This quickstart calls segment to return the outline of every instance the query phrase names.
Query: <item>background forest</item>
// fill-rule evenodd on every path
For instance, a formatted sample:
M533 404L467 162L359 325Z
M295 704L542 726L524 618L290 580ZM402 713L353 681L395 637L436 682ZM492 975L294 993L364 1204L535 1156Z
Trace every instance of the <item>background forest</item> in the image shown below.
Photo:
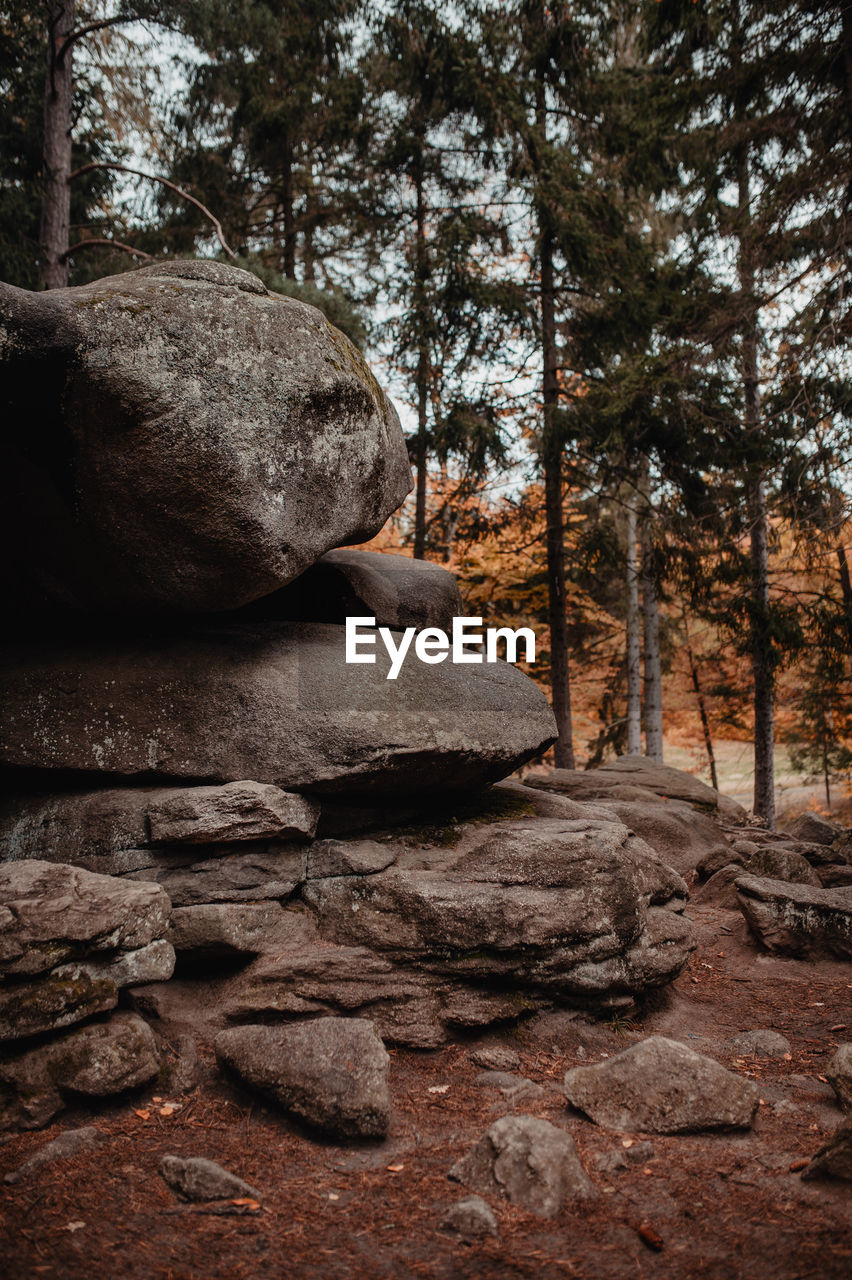
M163 256L221 256L259 274L269 287L319 306L363 348L400 409L418 482L409 504L373 545L446 562L460 577L468 609L491 625L534 625L540 643L533 675L549 687L561 732L554 763L579 767L631 749L701 770L731 792L752 782L754 810L773 826L777 775L819 778L822 807L847 807L852 766L852 416L849 284L852 178L852 6L839 0L698 0L498 1L202 0L133 4L115 0L53 0L0 7L0 278L28 289L78 284Z

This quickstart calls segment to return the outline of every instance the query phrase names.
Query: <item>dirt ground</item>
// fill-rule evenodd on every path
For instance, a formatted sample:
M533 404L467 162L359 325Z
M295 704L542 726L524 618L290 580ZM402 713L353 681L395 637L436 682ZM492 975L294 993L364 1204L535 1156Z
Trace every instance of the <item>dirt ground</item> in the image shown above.
M0 1146L0 1176L17 1167L47 1141L69 1128L95 1123L105 1141L98 1149L43 1167L21 1182L0 1190L0 1271L9 1280L30 1277L184 1280L298 1277L452 1278L581 1277L585 1280L699 1277L752 1280L847 1280L852 1272L852 1188L847 1182L802 1182L800 1169L842 1118L831 1090L820 1075L838 1043L852 1038L852 972L847 965L770 959L757 953L737 913L691 906L701 945L669 993L631 1019L596 1023L565 1009L543 1013L524 1024L430 1053L392 1052L391 1083L394 1108L390 1135L385 1142L341 1145L319 1141L218 1075L210 1046L202 1046L203 1072L198 1090L174 1100L154 1086L99 1112L67 1111L49 1129L14 1137ZM672 1035L760 1082L761 1101L754 1129L740 1133L661 1136L607 1132L568 1108L560 1087L567 1067L601 1059L652 1033ZM448 1180L447 1171L495 1119L511 1111L539 1115L569 1130L600 1195L590 1204L567 1204L557 1220L544 1220L505 1202L493 1201L499 1236L468 1244L440 1228L442 1215L468 1192ZM207 1156L241 1176L264 1195L259 1207L228 1202L196 1207L179 1202L157 1172L163 1154ZM544 1088L512 1103L495 1088L478 1086L471 1050L496 1044L516 1050L523 1062L518 1071ZM727 1043L736 1031L773 1028L792 1042L789 1060L737 1056ZM596 1162L649 1137L654 1156L608 1174ZM180 1028L158 1026L167 1039Z

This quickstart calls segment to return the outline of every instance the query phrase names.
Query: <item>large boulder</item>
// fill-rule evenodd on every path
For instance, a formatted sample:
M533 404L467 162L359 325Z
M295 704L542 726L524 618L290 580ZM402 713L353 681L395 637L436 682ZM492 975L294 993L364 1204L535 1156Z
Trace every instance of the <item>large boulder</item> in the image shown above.
M838 959L852 959L852 885L828 889L742 874L735 882L740 907L752 933L768 951L803 957L825 956Z
M75 1028L51 1040L0 1058L0 1130L41 1128L73 1098L105 1098L135 1088L152 1080L159 1072L160 1060L152 1030L142 1018L132 1013L114 1013L109 1020Z
M545 775L530 776L526 780L527 785L569 796L575 800L626 801L653 802L654 798L680 801L725 822L740 823L746 819L746 812L738 803L687 773L637 755L625 755L599 768L585 771L556 769Z
M670 1133L750 1127L759 1104L758 1086L732 1073L713 1060L669 1038L653 1036L603 1062L570 1069L565 1076L565 1092L569 1102L599 1124L613 1130Z
M40 974L68 961L78 961L95 953L136 950L164 936L171 909L168 897L159 886L99 875L76 867L36 861L0 864L0 977Z
M505 663L426 665L411 655L395 680L386 679L390 664L383 645L377 645L376 664L352 664L345 661L345 630L339 626L273 622L200 627L191 634L146 639L18 646L6 654L0 685L6 711L0 736L0 763L19 767L133 777L140 782L162 778L231 782L249 778L288 789L341 793L402 794L472 787L501 777L544 749L555 737L554 718L544 695L522 671Z
M387 870L366 876L342 876L310 881L302 895L315 910L321 935L340 944L367 946L386 959L491 989L500 984L527 994L533 989L598 1001L637 994L673 979L686 962L693 945L691 927L682 914L687 894L683 881L620 823L535 818L464 829L455 849L415 849Z
M244 612L259 617L343 624L348 616L373 616L377 625L398 629L436 627L451 632L453 618L464 613L456 576L434 562L402 556L346 548L328 552L294 582L248 607Z
M37 294L0 286L1 395L10 428L4 437L2 502L5 544L17 547L2 568L4 600L19 606L65 605L137 610L221 610L239 607L291 581L330 548L364 541L378 531L412 487L407 451L397 415L353 344L310 305L269 293L257 277L225 264L201 261L161 263L75 288Z
M250 1026L226 1030L216 1037L215 1050L221 1064L304 1123L336 1137L385 1137L390 1119L390 1098L388 1086L389 1056L369 1022L357 1019L319 1018L298 1026L285 1028Z

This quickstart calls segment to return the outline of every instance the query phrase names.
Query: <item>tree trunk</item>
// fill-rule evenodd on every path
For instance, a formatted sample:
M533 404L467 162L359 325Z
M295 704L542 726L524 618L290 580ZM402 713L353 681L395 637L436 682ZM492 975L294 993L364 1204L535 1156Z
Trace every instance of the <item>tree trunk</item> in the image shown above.
M281 193L284 227L284 236L282 273L285 278L295 280L296 274L295 266L296 258L296 237L294 205L295 201L292 165L293 156L289 132L285 132L282 139L282 188Z
M70 245L70 184L72 144L72 103L73 87L72 70L73 48L64 44L73 31L75 11L74 0L55 0L49 7L47 64L44 100L43 194L40 227L41 256L40 277L42 288L49 289L66 287L68 282L68 263L66 255Z
M639 612L639 575L637 549L636 493L631 493L626 504L626 561L627 595L626 640L627 700L626 726L628 754L641 754L641 685Z
M843 609L847 633L849 638L850 653L852 653L852 580L850 580L850 572L844 546L840 546L836 549L843 602Z
M774 649L772 641L768 565L768 525L764 476L759 461L749 461L746 496L750 530L751 589L751 647L754 703L754 811L771 830L775 829L774 759ZM753 236L750 218L750 188L748 147L744 144L737 161L738 199L738 274L744 309L742 328L742 371L746 448L752 458L760 455L760 396L758 374L758 311Z
M701 723L711 776L711 785L718 791L718 779L713 744L703 691L700 682L698 668L690 642L687 622L684 614L683 619L687 658L689 665L692 684L697 698Z
M551 663L552 704L559 736L554 748L555 763L558 768L575 769L573 740L569 666L562 482L562 438L554 419L558 403L558 356L556 344L555 307L553 267L553 242L545 211L539 211L539 237L543 371L543 434L541 454L545 486L547 568Z
M663 726L661 660L660 652L658 595L653 532L653 515L650 503L650 488L647 459L643 459L640 486L643 502L641 525L641 573L644 646L644 691L645 755L656 762L663 763Z
M418 339L418 353L416 378L418 425L414 458L416 475L414 541L413 552L414 558L425 559L426 529L428 432L427 412L429 384L429 357L426 327L426 278L427 272L425 230L425 198L421 151L415 173L416 202L414 300Z

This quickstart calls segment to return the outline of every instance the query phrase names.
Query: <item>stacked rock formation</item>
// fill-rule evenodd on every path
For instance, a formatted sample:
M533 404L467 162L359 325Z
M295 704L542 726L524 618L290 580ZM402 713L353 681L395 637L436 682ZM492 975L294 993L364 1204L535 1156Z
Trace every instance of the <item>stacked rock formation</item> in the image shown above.
M9 423L1 507L8 524L3 589L19 623L2 660L0 859L6 862L5 902L39 876L44 901L110 875L124 893L167 904L172 918L144 943L134 938L97 963L82 950L36 962L25 948L8 971L18 983L46 973L44 991L62 985L61 965L74 962L79 1003L92 1016L110 1006L102 983L137 988L137 1008L156 1008L167 975L140 958L171 954L202 964L259 957L246 972L223 981L213 1021L285 1021L319 1013L372 1017L386 1037L410 1044L437 1044L455 1029L504 1020L546 1003L622 1004L677 975L693 946L684 918L685 884L615 813L521 789L501 791L486 823L469 798L545 749L555 736L551 709L534 683L510 664L406 663L393 681L380 645L372 665L345 662L345 618L369 615L386 628L449 626L463 608L453 576L434 565L344 548L374 535L412 487L406 445L396 414L355 348L312 307L270 294L255 277L222 264L176 261L47 295L0 287L2 392ZM397 839L386 832L393 824L467 804L467 820ZM41 1002L40 1033L66 1026L64 1005Z

